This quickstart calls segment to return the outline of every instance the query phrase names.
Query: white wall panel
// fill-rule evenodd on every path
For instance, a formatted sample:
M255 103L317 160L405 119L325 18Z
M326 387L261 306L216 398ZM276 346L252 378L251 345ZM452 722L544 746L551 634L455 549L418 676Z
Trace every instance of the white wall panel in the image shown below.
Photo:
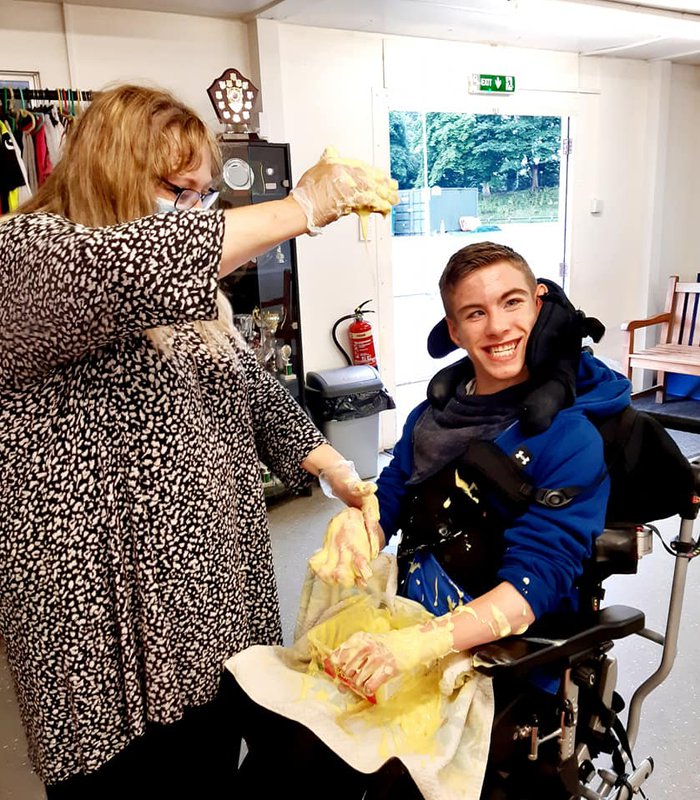
M250 69L247 25L239 22L213 18L154 12L69 5L66 9L66 25L74 79L81 87L102 88L110 84L130 81L159 86L170 90L204 117L215 128L216 118L205 89L227 68L236 67L247 75Z
M50 87L64 87L69 85L69 76L61 6L38 2L17 2L13 0L0 0L0 71L38 71L44 85Z

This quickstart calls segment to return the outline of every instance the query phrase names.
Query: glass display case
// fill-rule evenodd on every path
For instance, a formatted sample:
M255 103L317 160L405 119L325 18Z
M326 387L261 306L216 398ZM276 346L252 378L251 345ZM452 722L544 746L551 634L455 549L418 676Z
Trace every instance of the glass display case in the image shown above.
M291 240L278 245L222 279L220 285L232 304L235 325L249 343L261 364L277 378L300 404L305 407L297 276L297 260L295 242ZM234 134L221 134L218 139L222 155L222 174L218 204L220 208L236 207L285 198L291 189L289 145L255 140L242 140ZM261 464L261 473L268 498L283 491L280 482Z
M304 406L304 395L295 244L294 240L283 243L261 255L222 280L221 285L233 307L235 324L254 349L260 361L290 392ZM224 134L219 140L223 164L219 201L219 208L237 207L286 197L291 187L289 145L256 141L227 141Z

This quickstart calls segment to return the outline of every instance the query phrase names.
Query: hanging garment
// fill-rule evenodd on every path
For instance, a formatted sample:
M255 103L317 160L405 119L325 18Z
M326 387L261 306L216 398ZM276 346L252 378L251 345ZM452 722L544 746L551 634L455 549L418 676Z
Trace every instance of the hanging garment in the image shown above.
M8 128L7 132L14 146L17 157L17 161L23 176L24 184L17 189L19 206L31 198L32 192L29 186L29 182L25 166L20 154L21 152L18 144L13 134L12 130Z
M25 175L19 164L19 157L14 138L6 124L0 121L0 209L3 213L7 213L15 209L19 202L18 188L26 184Z
M44 128L47 148L51 162L55 167L60 157L63 128L57 116L56 107L52 107L51 112L44 114Z
M38 123L37 128L32 132L35 148L35 155L38 183L40 187L52 172L53 166L47 146L44 120L45 115L37 115Z
M25 131L18 132L18 139L21 135L22 143L22 157L26 170L30 189L34 194L38 189L39 185L36 164L34 141L31 132Z

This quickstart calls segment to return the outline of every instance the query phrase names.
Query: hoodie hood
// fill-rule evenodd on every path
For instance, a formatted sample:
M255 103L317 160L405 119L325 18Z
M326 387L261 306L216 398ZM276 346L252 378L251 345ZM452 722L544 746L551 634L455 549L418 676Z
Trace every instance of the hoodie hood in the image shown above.
M577 394L573 409L583 410L592 421L598 421L620 412L630 404L631 385L628 379L608 367L602 362L584 350L581 356L577 378Z

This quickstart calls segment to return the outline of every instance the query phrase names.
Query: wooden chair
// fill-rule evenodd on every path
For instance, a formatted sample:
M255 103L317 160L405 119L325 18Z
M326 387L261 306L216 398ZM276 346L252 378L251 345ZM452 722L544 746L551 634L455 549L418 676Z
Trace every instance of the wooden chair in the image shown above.
M622 323L621 329L626 333L626 344L623 359L630 380L634 368L654 370L657 374L656 384L648 389L635 393L634 398L655 391L657 403L663 403L665 399L667 373L676 373L700 376L700 283L679 282L679 276L673 275L669 279L664 313L649 318ZM635 347L635 331L661 324L658 344L639 349Z

